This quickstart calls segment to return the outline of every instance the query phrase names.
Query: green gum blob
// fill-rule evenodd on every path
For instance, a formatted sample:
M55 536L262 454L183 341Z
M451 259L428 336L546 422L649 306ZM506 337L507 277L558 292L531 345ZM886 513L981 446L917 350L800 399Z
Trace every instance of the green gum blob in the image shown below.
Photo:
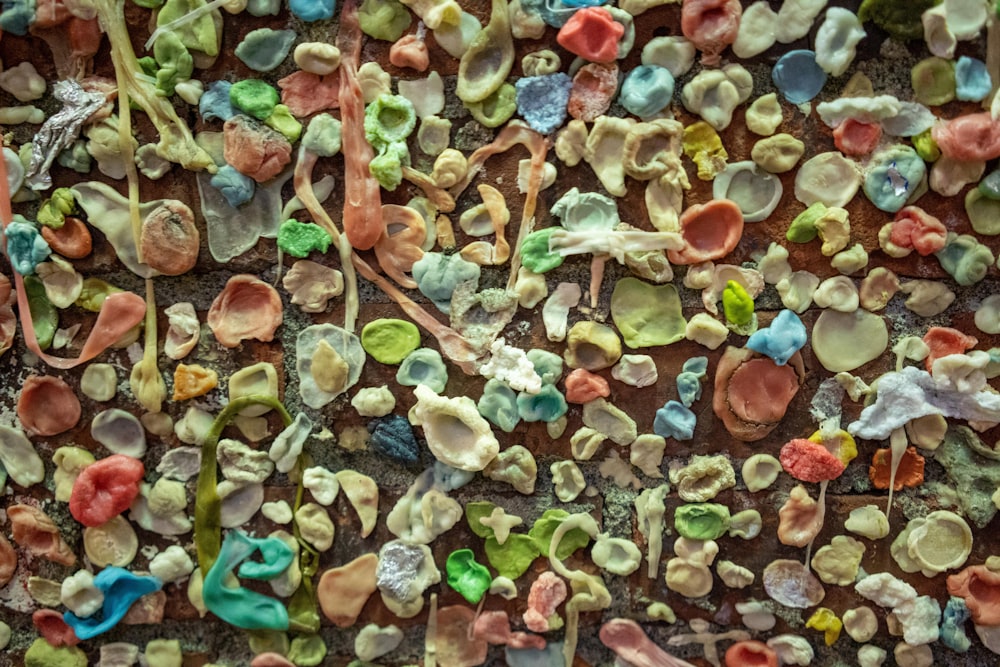
M474 552L470 549L465 548L454 551L448 557L446 563L447 582L450 587L459 593L471 604L477 604L489 588L492 580L489 570L484 566L475 561Z
M737 282L731 280L727 282L722 295L723 310L727 320L731 323L740 327L745 326L753 320L754 310L754 302L743 286Z
M563 359L560 355L544 350L535 348L528 351L526 354L527 359L532 363L535 371L541 378L543 383L548 384L555 384L562 377L563 371Z
M299 635L292 640L287 657L291 662L300 667L314 667L321 664L326 656L328 651L327 647L320 635L316 634Z
M556 529L569 515L567 511L559 509L551 509L544 512L540 518L534 522L528 534L535 544L542 556L549 557L549 548L552 536ZM575 528L566 532L559 544L555 556L559 560L566 559L579 549L586 547L590 540L590 536L580 528Z
M481 523L482 519L490 516L496 507L496 505L488 501L471 501L465 505L465 515L467 523L474 534L484 539L494 537L494 529Z
M34 276L24 276L24 285L34 328L39 347L43 350L47 350L50 346L58 326L58 311L46 296L44 285L41 280Z
M436 393L441 394L444 390L448 380L448 371L439 352L431 348L420 348L407 355L397 372L396 379L399 384L406 386L415 386L423 384L429 387Z
M912 137L913 146L918 155L926 162L934 162L942 156L940 150L931 133L930 128Z
M327 113L321 113L311 119L302 139L302 146L308 151L322 157L330 157L340 152L342 144L342 122Z
M131 0L136 5L148 9L154 9L162 6L164 0Z
M499 544L495 537L489 536L484 543L484 551L491 566L502 576L515 580L525 573L540 553L535 541L528 535L514 533L509 535L503 545Z
M984 195L981 188L973 188L968 191L965 198L965 209L974 231L982 235L993 236L1000 234L1000 199L992 198Z
M730 510L724 505L713 503L693 503L683 505L677 508L674 515L674 525L678 533L685 538L699 540L715 540L728 532L730 521Z
M98 278L89 277L84 279L81 291L74 305L78 306L90 312L99 312L104 301L109 295L124 291Z
M995 258L988 246L981 244L973 235L956 235L950 232L946 246L935 254L944 270L950 274L960 285L967 286L977 283L985 277L988 270Z
M956 93L956 84L954 62L948 59L932 56L917 63L911 70L911 80L915 99L922 104L929 106L941 106L955 99Z
M526 392L520 392L517 397L516 402L518 413L521 419L527 422L536 422L540 421L550 423L562 417L568 411L568 405L562 393L553 384L544 384L539 392L535 394L530 394Z
M143 74L155 78L158 68L155 58L151 56L145 56L137 60Z
M211 57L218 55L219 51L219 30L222 24L219 9L215 9L210 12L201 16L178 27L173 31L188 50L200 51ZM161 27L194 11L207 4L206 0L167 0L157 16L157 27ZM215 20L219 20L218 29Z
M391 144L405 142L416 126L416 114L413 105L407 98L397 95L383 94L365 108L364 127L366 138L376 150L381 151Z
M869 21L873 22L892 36L895 40L904 41L922 38L924 33L921 18L922 12L939 4L941 0L863 0L857 12L858 17L862 23Z
M402 181L402 167L409 164L409 154L407 146L404 142L395 142L386 145L379 154L372 159L369 164L369 171L382 187L389 191L394 191Z
M61 646L57 647L51 645L44 638L38 638L33 642L24 655L25 667L86 667L88 663L86 654L78 647Z
M420 346L420 334L416 326L410 322L398 319L382 318L369 323L363 328L361 336L361 343L366 352L378 362L391 365L399 364L411 353Z
M53 229L59 229L63 226L66 215L70 215L77 211L76 203L71 190L67 188L56 188L50 198L46 200L40 205L37 216L37 222Z
M397 0L364 0L358 10L358 19L361 30L366 34L374 38L394 42L399 39L410 25L412 18L411 14L403 4Z
M508 433L512 432L520 420L517 403L517 394L509 387L501 381L491 378L484 387L482 395L477 404L477 409L483 417L502 430Z
M284 252L297 258L307 257L309 253L315 250L325 253L332 241L330 234L325 230L317 225L310 223L305 223L290 219L280 224L277 240L278 247Z
M161 35L155 43L153 51L158 68L155 74L157 88L165 96L173 95L175 86L179 83L190 79L193 71L193 58L176 33L172 32L166 32Z
M257 79L244 79L233 84L229 91L229 95L231 104L247 114L262 121L266 120L274 112L275 106L280 102L280 96L277 90L267 82Z
M613 321L621 333L627 346L634 348L667 345L683 339L685 335L686 321L682 313L680 297L674 285L651 285L635 278L628 277L618 281L613 291L611 299L611 313Z
M558 227L551 227L531 232L521 244L521 264L534 273L545 273L558 267L563 263L564 259L559 253L549 251L550 236L561 228Z
M298 140L302 132L302 125L291 113L287 106L282 104L276 104L270 116L265 120L265 124L281 134L291 143L293 143Z
M825 214L827 209L826 205L821 202L816 202L794 218L786 234L786 239L796 243L806 243L811 241L817 237L818 233L816 226L816 221Z
M514 114L516 110L516 88L505 81L501 86L482 101L471 103L464 103L466 107L476 121L488 128L495 128L507 122Z

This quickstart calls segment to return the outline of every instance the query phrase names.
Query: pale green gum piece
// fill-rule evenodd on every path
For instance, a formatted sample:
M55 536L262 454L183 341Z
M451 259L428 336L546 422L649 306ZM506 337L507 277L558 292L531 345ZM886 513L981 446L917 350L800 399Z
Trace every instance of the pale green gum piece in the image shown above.
M274 108L271 114L264 122L268 126L280 133L291 143L297 141L302 133L302 125L291 113L287 106L279 103Z
M340 152L342 144L342 122L327 113L321 113L311 119L302 138L302 146L307 150L321 157L330 157Z
M419 348L408 355L401 364L396 375L396 381L400 384L406 386L415 386L419 384L427 385L436 393L441 394L444 390L448 380L448 372L441 355L438 351L431 348Z
M477 408L480 414L493 424L505 432L511 433L520 420L517 403L517 393L500 380L489 379L484 387L482 395L477 403Z
M651 285L635 278L628 277L617 281L611 297L611 315L616 326L621 333L627 346L634 348L667 345L684 339L687 322L683 316L679 294L673 284L661 285Z

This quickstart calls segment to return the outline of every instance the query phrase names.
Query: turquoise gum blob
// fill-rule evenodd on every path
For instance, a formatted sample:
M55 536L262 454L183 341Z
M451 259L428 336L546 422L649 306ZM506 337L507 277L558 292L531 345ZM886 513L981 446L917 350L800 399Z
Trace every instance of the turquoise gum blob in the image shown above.
M571 0L567 2L560 0L523 0L522 7L530 13L539 15L545 23L554 28L561 28L578 9L585 6L596 6L604 4L604 0Z
M7 239L7 253L12 266L20 275L24 276L33 274L37 265L46 259L51 253L51 248L33 225L25 222L14 221L9 224L4 231Z
M312 22L333 18L335 7L335 0L289 0L288 5L290 12L299 19L306 22Z
M760 330L752 334L747 343L747 348L770 357L779 366L786 364L793 354L804 346L807 339L807 331L803 323L793 311L786 309L779 312L769 327Z
M477 404L478 411L482 416L505 432L511 433L520 420L517 403L517 393L500 380L490 379L484 387L482 395Z
M977 102L982 101L991 91L993 82L984 62L967 56L961 56L955 65L956 95L958 100Z
M695 374L700 379L705 378L707 374L708 358L704 356L699 356L697 357L692 357L685 361L682 367L682 372Z
M3 10L0 14L0 30L19 36L25 36L35 17L35 0L8 0L2 3Z
M863 186L864 193L877 208L888 213L894 213L900 210L918 187L926 174L926 165L916 152L908 146L898 144L889 147L875 154L864 181Z
M774 66L772 73L772 80L784 97L792 104L801 104L811 101L821 91L827 80L827 74L816 62L816 53L811 50L793 50L783 55Z
M630 71L622 84L618 99L619 103L629 112L643 119L655 116L671 103L675 86L673 75L665 68L654 65L642 65Z
M243 40L236 46L235 53L237 57L253 70L260 72L268 72L279 66L286 58L296 37L296 32L292 30L275 30L268 28L261 28L249 32Z
M412 275L418 286L418 290L435 304L442 313L449 314L452 296L458 284L467 281L474 281L478 284L481 269L478 265L463 258L458 253L447 255L435 252L426 252L421 259L412 265Z
M563 365L564 361L562 356L542 349L535 348L528 351L526 354L527 359L532 363L535 371L541 378L543 383L548 384L554 384L560 379L563 373Z
M532 129L542 134L549 134L561 127L567 116L567 107L572 87L572 80L565 72L530 77L523 77L515 83L517 111Z
M524 392L519 393L516 401L519 415L525 422L552 422L564 415L568 409L568 405L564 397L553 384L544 384L539 392L535 394Z
M971 642L965 632L964 626L971 614L962 598L951 596L943 611L943 619L940 629L940 639L946 646L956 652L963 653L969 650L971 646Z
M222 620L234 626L249 630L287 630L289 626L288 612L279 601L242 587L231 588L223 584L228 575L239 566L239 576L259 580L268 580L277 577L290 566L294 558L293 550L282 541L273 537L259 539L250 537L239 531L231 531L225 535L218 558L204 578L203 596L206 607ZM244 561L259 550L264 559L262 563Z
M236 208L249 201L253 196L255 189L255 180L239 172L229 164L220 167L217 173L211 176L209 183L220 192L231 207Z
M448 372L441 355L438 351L431 348L422 348L414 351L405 358L397 371L396 379L399 384L406 386L415 386L423 384L429 387L437 394L441 394L444 390L448 380Z
M702 388L699 376L691 372L681 372L676 378L676 383L678 392L681 402L685 407L689 407L701 397Z
M678 401L670 400L663 407L656 411L653 428L654 433L665 438L672 438L683 441L692 439L696 422L696 416L691 410Z
M122 619L129 609L139 598L159 590L162 586L162 581L156 577L136 575L120 567L111 566L105 568L94 577L94 584L104 595L101 613L84 619L79 618L71 612L66 612L63 618L80 640L87 640L104 633L111 629Z
M199 100L199 113L204 120L219 120L224 121L228 120L237 113L230 101L230 90L233 84L224 80L220 80L210 83Z

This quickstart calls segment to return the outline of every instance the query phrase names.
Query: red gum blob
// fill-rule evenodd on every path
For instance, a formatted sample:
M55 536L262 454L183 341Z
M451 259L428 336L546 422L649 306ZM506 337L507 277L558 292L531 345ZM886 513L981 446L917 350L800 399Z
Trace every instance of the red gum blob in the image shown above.
M127 510L139 492L139 486L145 472L144 465L140 460L120 454L116 454L92 463L83 469L73 484L69 505L70 511L74 518L85 526L92 527L101 525Z
M754 442L767 436L783 417L799 388L805 373L801 355L797 353L791 357L788 364L782 366L745 348L728 347L719 362L714 383L713 410L733 437L745 442Z
M80 259L89 255L92 250L92 237L85 223L75 216L66 216L62 227L57 230L47 226L41 226L41 235L53 251L67 258L74 259Z
M304 117L323 111L339 108L339 100L340 78L338 72L323 76L299 70L281 79L276 83L281 90L281 101L295 117Z
M914 248L921 256L927 256L940 250L945 246L947 238L947 229L941 221L917 206L906 206L897 213L891 227L890 234L891 243L902 248Z
M277 291L270 285L249 274L240 274L230 278L223 290L214 300L207 315L207 321L219 343L228 348L236 347L244 339L254 339L266 342L273 340L275 330L283 322L283 307Z
M601 63L610 63L617 59L618 44L624 33L625 29L623 25L615 21L611 13L601 7L586 7L575 12L557 34L557 43L574 54L592 62Z
M951 120L937 123L932 129L932 137L945 156L960 161L986 161L1000 156L1000 121L995 121L988 112L963 115Z
M291 145L281 134L261 123L256 123L241 115L236 115L226 121L223 127L224 145L224 160L239 172L251 178L259 184L276 177L291 160Z
M294 663L289 660L280 654L275 652L265 652L254 657L250 664L251 667L294 667Z
M619 70L616 64L610 64L590 63L581 67L574 77L567 107L568 112L571 117L587 122L593 122L610 108L611 101L617 91Z
M975 337L969 336L958 330L948 327L931 327L924 336L922 340L928 347L930 351L925 360L925 367L930 372L933 366L934 361L942 357L954 354L961 354L974 347L979 342Z
M603 377L581 368L573 371L566 377L566 402L577 404L585 404L599 397L606 397L610 395L609 383Z
M682 34L702 53L701 64L711 66L718 65L720 61L720 54L730 45L735 42L738 33L742 10L739 0L683 0L681 23Z
M738 205L728 199L717 199L704 204L693 205L684 210L680 216L681 234L685 242L685 247L678 251L668 250L669 261L676 265L689 265L722 258L734 250L742 235L744 223L743 215Z
M882 134L881 126L877 124L865 123L849 118L836 127L833 132L834 142L837 148L844 154L854 156L862 156L871 153L878 144Z
M535 632L545 632L549 630L549 619L555 612L558 606L566 599L567 591L565 582L553 573L546 571L541 574L531 586L528 601L528 609L524 612L523 617L526 627Z
M963 598L974 622L978 625L987 626L1000 626L1000 572L995 572L982 565L973 565L966 568L960 572L947 578L947 587L950 595Z
M493 645L506 645L510 638L511 632L509 618L505 610L497 610L495 611L484 611L476 618L473 628L473 636L477 639L484 640Z
M776 652L762 642L754 640L742 640L729 647L725 654L725 667L778 667L779 662Z
M40 509L24 504L17 504L6 509L14 542L32 554L63 565L72 566L76 564L76 556L62 538L54 521Z
M51 645L55 647L64 646L75 646L80 641L73 630L64 620L62 614L52 609L39 609L32 614L32 621L39 634Z
M822 445L805 439L793 439L781 448L779 459L784 470L798 480L808 482L817 482L833 480L840 476L845 468L844 463Z
M16 410L19 419L29 435L51 436L65 432L77 424L81 415L81 404L72 389L62 379L51 376L28 376L22 387Z
M893 490L897 492L906 487L910 488L918 486L923 482L925 460L912 446L906 448L898 466L894 480ZM888 489L892 473L891 450L887 448L875 450L869 470L869 477L876 489Z

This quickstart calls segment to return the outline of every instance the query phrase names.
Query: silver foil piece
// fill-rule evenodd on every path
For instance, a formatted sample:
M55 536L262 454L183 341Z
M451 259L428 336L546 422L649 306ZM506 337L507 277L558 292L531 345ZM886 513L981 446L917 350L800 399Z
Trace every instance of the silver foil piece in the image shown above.
M53 93L56 99L63 103L63 108L45 121L32 142L30 162L26 173L25 184L33 190L44 190L51 187L52 182L49 170L53 162L61 151L69 147L78 136L84 122L107 102L105 94L98 92L87 92L76 80L69 79L55 83Z

